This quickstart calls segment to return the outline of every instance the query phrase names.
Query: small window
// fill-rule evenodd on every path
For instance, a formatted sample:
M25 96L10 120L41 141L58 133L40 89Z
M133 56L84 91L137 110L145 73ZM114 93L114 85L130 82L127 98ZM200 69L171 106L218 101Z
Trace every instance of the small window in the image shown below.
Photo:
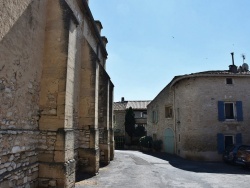
M117 116L113 115L113 122L116 123L116 117Z
M153 123L157 123L158 119L158 116L157 111L152 111L152 121Z
M221 121L230 120L239 121L243 121L243 108L242 101L230 102L218 101L218 120Z
M226 84L233 84L233 82L232 78L226 78Z
M169 107L165 107L165 118L172 118L173 114L173 111L171 106L167 106Z
M156 140L157 139L157 135L155 134L153 134L153 140Z

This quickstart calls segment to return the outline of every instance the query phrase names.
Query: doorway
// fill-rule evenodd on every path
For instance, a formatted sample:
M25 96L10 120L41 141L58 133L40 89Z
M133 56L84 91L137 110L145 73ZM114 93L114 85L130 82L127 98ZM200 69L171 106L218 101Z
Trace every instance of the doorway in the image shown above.
M230 135L225 135L224 140L224 144L225 148L230 145L233 145L234 143L234 136Z
M165 150L167 153L174 154L174 145L175 147L174 138L174 132L169 128L168 127L165 131L165 137L164 141L165 145Z

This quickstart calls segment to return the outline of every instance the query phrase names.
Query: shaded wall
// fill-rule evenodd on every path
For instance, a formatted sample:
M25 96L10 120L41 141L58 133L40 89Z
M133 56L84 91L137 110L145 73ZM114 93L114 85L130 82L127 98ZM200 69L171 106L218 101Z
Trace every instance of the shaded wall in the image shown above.
M0 7L0 67L0 102L1 106L0 111L0 156L1 160L0 169L0 187L14 187L26 185L33 187L37 187L38 169L38 153L36 149L41 138L42 138L38 130L38 121L40 116L39 111L39 97L41 77L42 72L43 46L45 26L46 14L46 1L38 1L24 0L21 4L16 0L12 1L3 1Z

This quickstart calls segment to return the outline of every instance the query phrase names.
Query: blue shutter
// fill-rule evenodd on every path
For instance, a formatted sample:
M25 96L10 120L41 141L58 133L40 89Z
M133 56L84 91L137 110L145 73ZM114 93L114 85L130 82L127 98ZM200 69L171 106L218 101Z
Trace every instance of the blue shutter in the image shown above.
M242 105L242 101L236 101L236 105L237 115L237 121L243 121L243 112Z
M236 136L236 144L242 144L242 134L241 133L237 133Z
M221 154L223 153L225 145L224 147L224 135L222 133L218 133L217 136L217 143L218 153Z
M224 106L224 102L222 101L218 101L218 120L221 121L225 121Z

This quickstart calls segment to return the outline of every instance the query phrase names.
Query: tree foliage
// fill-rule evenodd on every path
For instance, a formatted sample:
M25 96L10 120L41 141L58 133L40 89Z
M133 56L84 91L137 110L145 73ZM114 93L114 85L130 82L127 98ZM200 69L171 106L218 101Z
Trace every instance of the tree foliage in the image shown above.
M141 125L138 125L135 129L135 136L137 137L141 137L146 135L145 127Z
M126 110L125 119L125 130L130 137L132 137L135 131L135 119L133 110L130 106L130 108Z

